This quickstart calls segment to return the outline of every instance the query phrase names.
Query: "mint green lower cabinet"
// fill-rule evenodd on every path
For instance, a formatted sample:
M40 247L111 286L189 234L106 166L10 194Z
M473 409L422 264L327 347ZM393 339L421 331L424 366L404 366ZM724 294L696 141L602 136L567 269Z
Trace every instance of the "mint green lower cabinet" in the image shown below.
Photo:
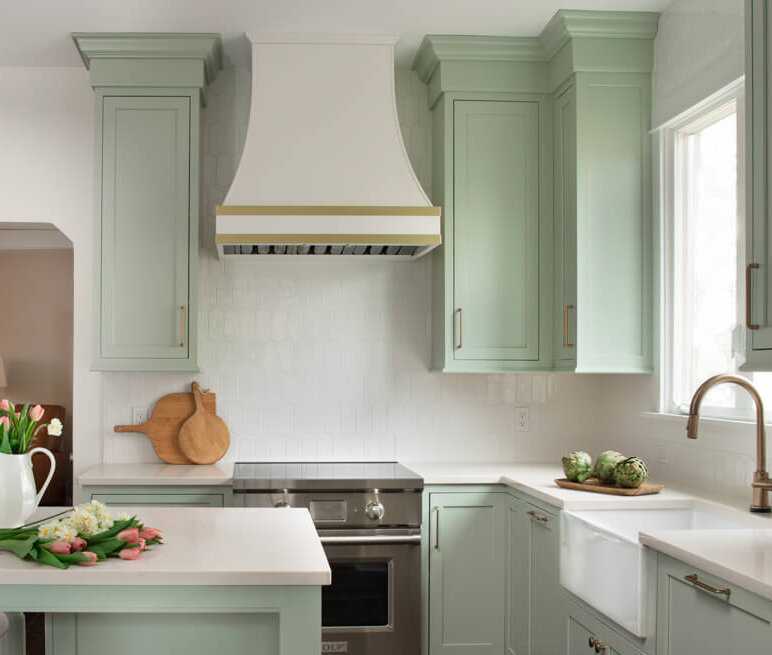
M568 643L567 648L564 652L568 655L587 655L594 653L601 652L605 655L643 655L641 651L625 640L620 635L609 628L590 614L576 605L569 602L565 619Z
M505 583L504 545L505 541L504 527L506 493L458 493L429 493L430 513L430 526L425 532L428 538L429 556L428 586L429 612L428 651L430 655L456 654L461 655L499 655L503 648L504 587Z
M232 506L232 488L220 486L192 487L164 486L123 486L119 487L109 486L84 486L82 496L84 502L95 499L112 507L131 506L168 506L191 507L225 507Z
M696 655L733 653L754 654L769 653L772 648L772 602L681 562L660 554L658 558L657 655ZM729 589L729 596L700 588L688 581L685 576L697 574L699 580L716 589Z
M527 526L529 588L529 655L554 655L565 650L565 634L563 630L563 604L564 592L559 581L559 517L539 506L528 503L526 513L528 517Z
M506 558L505 645L504 651L506 655L526 655L529 651L529 568L527 503L519 497L507 495L505 528L506 532Z

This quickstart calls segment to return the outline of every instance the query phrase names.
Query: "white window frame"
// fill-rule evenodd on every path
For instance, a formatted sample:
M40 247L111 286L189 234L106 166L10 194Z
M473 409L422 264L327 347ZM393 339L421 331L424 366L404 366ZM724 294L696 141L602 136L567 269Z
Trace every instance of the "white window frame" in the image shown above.
M684 209L681 205L684 167L678 159L678 140L684 138L688 127L695 132L718 119L722 109L736 102L738 143L737 148L737 201L739 238L741 244L745 244L745 146L744 142L745 120L744 78L741 77L659 128L659 188L661 281L660 298L660 412L675 414L688 414L688 407L675 402L676 378L674 351L677 342L674 300L678 272L675 265L676 231L682 225ZM734 410L704 406L701 411L704 415L731 420L750 418L750 406ZM744 306L744 285L738 284L738 325L742 325L739 308ZM740 248L738 260L738 283L744 266L744 249ZM738 340L737 349L743 347ZM737 331L744 337L744 330Z

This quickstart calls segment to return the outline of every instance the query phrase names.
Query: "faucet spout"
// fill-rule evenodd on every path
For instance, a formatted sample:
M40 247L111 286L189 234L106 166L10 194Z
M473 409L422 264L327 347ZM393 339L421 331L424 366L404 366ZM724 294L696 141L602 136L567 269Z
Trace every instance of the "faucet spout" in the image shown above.
M729 383L737 385L748 391L755 404L756 410L756 450L757 458L752 487L752 502L749 511L754 512L769 513L772 509L769 503L768 493L772 488L766 468L766 443L763 402L758 391L750 381L740 376L725 374L720 374L707 379L695 392L691 401L689 415L686 428L687 437L695 440L698 436L699 409L705 394L712 388L723 383Z

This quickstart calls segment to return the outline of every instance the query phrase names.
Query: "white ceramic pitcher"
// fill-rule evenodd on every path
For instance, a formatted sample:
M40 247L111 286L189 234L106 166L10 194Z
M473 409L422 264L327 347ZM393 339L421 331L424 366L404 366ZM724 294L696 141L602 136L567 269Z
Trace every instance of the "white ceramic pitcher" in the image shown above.
M56 466L55 458L49 450L41 447L37 447L24 454L0 454L0 528L11 528L23 525L38 506L53 476ZM50 471L41 489L37 494L32 468L32 455L37 452L44 453L50 460L51 464Z

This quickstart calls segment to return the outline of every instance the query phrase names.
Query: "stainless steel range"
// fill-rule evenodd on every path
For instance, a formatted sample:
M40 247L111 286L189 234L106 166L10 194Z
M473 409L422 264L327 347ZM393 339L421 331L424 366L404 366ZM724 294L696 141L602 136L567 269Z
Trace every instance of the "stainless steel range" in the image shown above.
M420 561L422 478L399 463L393 462L341 463L236 463L234 471L234 503L243 507L306 507L316 526L332 570L332 585L322 588L322 652L358 655L418 655L420 648Z

